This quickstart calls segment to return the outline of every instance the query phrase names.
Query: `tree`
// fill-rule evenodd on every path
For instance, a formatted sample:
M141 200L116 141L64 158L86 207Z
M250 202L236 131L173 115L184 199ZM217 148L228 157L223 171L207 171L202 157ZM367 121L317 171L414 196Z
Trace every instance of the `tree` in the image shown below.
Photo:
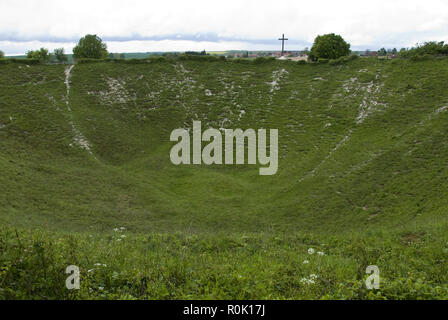
M36 50L36 51L31 50L27 52L27 58L30 59L36 59L40 61L41 62L48 62L50 59L50 55L48 49L42 48L40 50Z
M336 35L333 33L329 34L317 36L311 49L310 54L310 58L313 62L319 59L336 59L350 54L350 46L340 35Z
M190 51L186 51L185 54L187 55L202 56L207 55L206 51L204 50L200 52Z
M5 57L5 56L4 52L0 50L0 59L4 59Z
M58 48L54 50L54 55L59 63L64 63L68 61L68 57L65 55L64 48Z
M381 48L378 52L378 56L386 56L387 54L387 52L385 48Z
M434 56L441 55L448 55L448 45L443 42L444 41L440 42L430 41L432 42L425 42L424 44L420 45L417 44L417 46L408 50L406 50L400 51L400 56L405 58L409 58L428 55Z
M77 59L84 58L100 59L104 59L108 57L107 45L96 35L87 35L80 39L78 44L73 50L73 57Z

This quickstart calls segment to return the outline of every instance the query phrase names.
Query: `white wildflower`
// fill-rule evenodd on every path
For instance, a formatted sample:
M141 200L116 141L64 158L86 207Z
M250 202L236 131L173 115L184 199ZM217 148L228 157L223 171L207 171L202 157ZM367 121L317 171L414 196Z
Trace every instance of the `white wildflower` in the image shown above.
M314 255L315 251L313 248L309 248L308 250L308 254L312 255L313 253Z
M101 267L102 266L103 267L107 267L107 265L106 264L96 263L95 262L94 266Z
M304 264L309 264L309 261L308 260L304 260L303 263Z
M318 254L316 255L323 256L325 255L325 253L320 251L316 253Z
M306 278L302 278L300 281L301 283L310 284L315 284L314 278L309 278L311 279Z

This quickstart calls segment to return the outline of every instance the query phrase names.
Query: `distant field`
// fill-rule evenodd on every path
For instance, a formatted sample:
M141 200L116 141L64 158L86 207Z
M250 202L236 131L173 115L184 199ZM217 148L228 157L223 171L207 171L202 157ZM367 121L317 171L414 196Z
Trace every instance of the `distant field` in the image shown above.
M212 51L207 53L210 53L208 54L220 55L224 55L228 53L227 51Z
M448 90L448 59L438 59L416 62L404 60L391 61L366 58L339 65L321 64L315 65L286 61L253 62L168 60L136 64L103 62L75 65L69 74L65 65L0 65L0 298L216 299L448 299L447 229L448 191ZM204 127L279 129L279 170L276 176L258 176L259 166L173 166L169 158L171 130L191 126L193 120L201 120ZM72 263L81 267L82 289L76 293L65 290L65 268ZM381 290L365 290L366 266L378 265L381 271Z

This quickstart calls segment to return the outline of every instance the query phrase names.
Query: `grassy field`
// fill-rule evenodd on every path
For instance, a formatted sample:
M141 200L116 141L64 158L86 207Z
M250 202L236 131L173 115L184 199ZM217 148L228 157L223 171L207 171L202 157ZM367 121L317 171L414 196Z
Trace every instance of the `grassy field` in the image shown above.
M9 64L0 67L0 298L65 299L428 299L448 299L448 220L448 171L445 163L448 158L448 121L448 59L428 59L424 61L360 59L341 64L302 64L286 61L208 61L155 59L142 63L109 62L77 64L69 73L66 66ZM171 130L178 128L191 128L193 120L201 120L204 128L279 129L279 172L273 176L258 176L258 166L174 166L169 160ZM75 264L81 268L81 290L73 292L65 289L65 267ZM381 289L370 291L365 288L366 266L376 265L380 268Z

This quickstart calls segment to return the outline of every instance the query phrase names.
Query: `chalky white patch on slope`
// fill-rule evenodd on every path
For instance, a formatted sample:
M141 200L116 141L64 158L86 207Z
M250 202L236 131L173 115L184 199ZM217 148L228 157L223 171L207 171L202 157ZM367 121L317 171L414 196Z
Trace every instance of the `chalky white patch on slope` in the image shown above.
M376 84L373 80L366 85L359 82L357 77L353 77L343 83L342 87L343 91L350 94L349 98L361 96L362 100L358 107L359 112L356 118L356 124L362 124L368 117L374 113L379 111L387 106L387 104L378 101L379 97L378 96L384 86L384 83ZM379 78L379 74L376 77L377 81ZM359 72L363 72L362 70Z
M246 113L246 111L244 110L240 110L240 114L239 115L238 120L239 122Z
M70 81L71 73L74 67L74 65L71 66L65 69L65 83L67 92L66 93L66 103L67 109L69 113L70 119L70 125L71 125L74 136L73 141L74 139L74 143L71 143L70 146L76 145L83 149L87 151L92 155L93 155L88 141L76 127L73 120L73 116L71 108L69 103L70 89Z
M170 88L174 88L176 95L176 100L179 105L183 108L187 119L193 119L200 120L194 109L189 103L186 103L188 97L191 97L194 93L195 89L198 87L197 82L192 76L192 71L186 69L182 63L175 63L174 68L177 76L173 79L169 85ZM192 129L192 124L189 120L184 123L184 129L188 130Z
M268 83L270 86L270 93L280 90L280 82L285 76L289 74L289 72L288 71L284 69L280 69L273 72L272 76L273 80L272 82Z
M376 85L372 82L365 87L362 87L364 92L363 100L359 106L359 113L355 123L360 124L366 120L368 116L375 112L379 110L379 108L387 105L379 102L375 99L375 95L381 90L381 85Z
M183 97L185 93L191 93L196 87L196 80L195 80L191 77L188 75L192 72L188 70L187 70L182 63L177 63L174 67L181 80L178 80L178 84L181 88L181 97Z
M71 66L65 69L65 78L66 92L67 90L66 97L66 103L68 111L71 112L71 109L69 103L70 85L70 81L71 73L74 67L74 65Z
M126 86L126 81L112 78L108 77L106 80L108 86L108 90L104 91L99 91L98 93L101 103L105 105L110 105L118 103L119 104L126 104L136 100L136 95L129 93L126 89L125 84Z

